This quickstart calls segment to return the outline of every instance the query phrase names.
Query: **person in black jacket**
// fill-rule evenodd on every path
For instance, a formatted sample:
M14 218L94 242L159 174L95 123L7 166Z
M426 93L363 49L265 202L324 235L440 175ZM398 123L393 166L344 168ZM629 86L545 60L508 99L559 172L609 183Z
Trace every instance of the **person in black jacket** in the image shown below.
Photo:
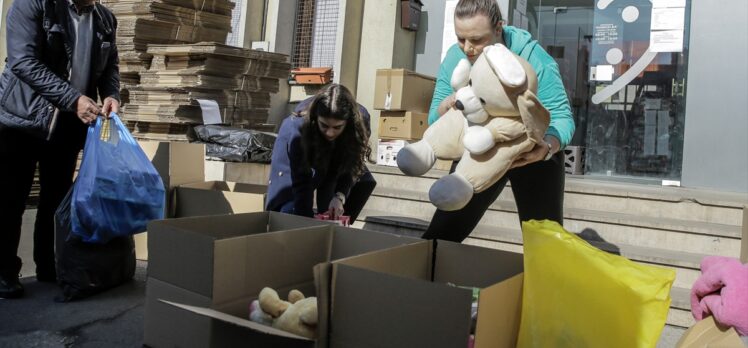
M115 34L116 30L116 19L110 11L93 0L15 0L7 15L7 64L0 78L0 162L4 168L0 172L0 279L0 298L14 298L23 296L23 288L18 279L22 261L17 255L21 232L22 218L37 164L41 189L34 231L34 257L37 281L56 282L54 250L54 212L71 186L76 160L85 140L87 126L100 115L106 116L119 110L119 73ZM103 100L102 105L97 104L96 99Z
M341 84L331 84L320 90L316 95L301 102L292 115L283 120L273 148L266 206L266 210L311 217L315 214L313 208L316 193L317 212L321 213L332 210L335 215L349 215L351 224L355 221L376 185L376 181L366 167L366 161L371 152L368 141L370 133L370 117L368 111L356 102L349 90Z

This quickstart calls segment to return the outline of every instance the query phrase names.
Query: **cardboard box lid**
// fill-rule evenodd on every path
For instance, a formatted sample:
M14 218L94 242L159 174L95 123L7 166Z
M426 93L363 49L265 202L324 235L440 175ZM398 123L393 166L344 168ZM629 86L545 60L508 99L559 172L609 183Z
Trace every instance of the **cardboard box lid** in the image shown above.
M218 311L208 308L187 305L163 300L159 300L162 302L185 310L199 315L209 317L225 323L265 333L297 340L308 341L313 341L313 340L268 326L257 323Z

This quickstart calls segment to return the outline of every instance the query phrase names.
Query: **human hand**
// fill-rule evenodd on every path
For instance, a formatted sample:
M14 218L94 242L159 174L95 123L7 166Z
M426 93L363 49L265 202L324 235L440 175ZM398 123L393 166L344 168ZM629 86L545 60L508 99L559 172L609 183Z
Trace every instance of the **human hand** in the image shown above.
M524 166L536 162L540 161L545 159L549 152L556 153L560 147L560 142L553 136L547 136L535 145L531 151L522 154L515 159L510 168L511 169Z
M120 105L119 106L119 101L112 97L108 97L104 99L102 110L103 115L107 118L110 118L110 114L113 112L118 114Z
M95 121L96 119L102 112L98 105L90 98L82 94L78 99L76 105L76 114L79 119L85 124L89 124Z
M331 200L329 204L328 210L331 214L331 219L336 219L344 214L344 201L345 197L342 193L338 192Z

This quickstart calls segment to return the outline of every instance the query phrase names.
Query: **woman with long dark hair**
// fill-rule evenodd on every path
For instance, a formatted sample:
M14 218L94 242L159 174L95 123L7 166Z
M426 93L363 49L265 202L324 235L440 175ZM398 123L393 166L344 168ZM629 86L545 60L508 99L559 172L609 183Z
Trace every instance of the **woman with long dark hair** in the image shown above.
M313 206L315 190L318 213L331 211L337 216L344 214L351 216L351 223L357 217L374 188L376 183L366 167L366 161L372 152L369 143L369 115L366 109L357 104L351 92L344 86L337 84L330 84L321 90L314 96L300 103L292 114L283 121L273 149L266 210L312 217L314 213Z

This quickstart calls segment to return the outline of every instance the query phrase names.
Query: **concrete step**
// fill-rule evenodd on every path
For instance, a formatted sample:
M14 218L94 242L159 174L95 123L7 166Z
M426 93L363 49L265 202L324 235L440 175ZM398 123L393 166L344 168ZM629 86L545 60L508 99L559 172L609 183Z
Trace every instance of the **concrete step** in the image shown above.
M589 229L595 230L601 237L609 242L688 252L739 257L741 245L740 239L742 232L739 226L661 218L644 217L626 213L603 212L584 209L566 208L564 212L565 217L564 224L567 229L574 231ZM411 216L430 220L436 208L428 201L428 192L404 189L382 187L378 185L365 208L382 211L395 211L400 215ZM499 199L490 206L480 223L484 225L508 228L517 228L519 223L514 202Z
M626 212L633 215L701 222L738 226L742 225L743 206L748 205L748 195L739 193L717 192L684 188L614 182L567 176L565 187L565 206L568 210L573 208L612 212ZM441 170L433 170L420 177L409 177L402 174L397 168L382 166L369 166L378 182L378 186L394 189L405 189L423 192L427 192L435 180L449 173ZM499 200L514 201L510 185L500 195Z
M681 327L690 327L694 322L690 312L690 286L699 274L698 265L701 255L680 254L659 250L646 250L645 248L591 241L590 243L603 250L616 253L635 261L676 269L676 280L671 291L672 302L667 322L670 325ZM362 223L358 226L370 230L420 237L425 230L428 224L424 220L411 217L398 216L379 211L367 210L362 211ZM521 232L515 230L494 228L485 226L478 226L471 237L465 240L465 244L475 245L485 247L522 253ZM696 269L685 268L686 266L698 268ZM673 266L677 264L682 266Z
M581 236L595 246L603 250L621 255L635 261L674 269L676 273L676 278L674 286L679 287L689 288L700 274L700 260L707 255L620 244L614 244L600 240L593 234L586 233ZM372 211L367 209L362 212L360 220L364 221L363 228L386 232L420 237L428 226L428 222L422 219L398 216L379 211ZM465 242L470 244L522 253L522 236L519 228L499 228L491 226L479 225Z

